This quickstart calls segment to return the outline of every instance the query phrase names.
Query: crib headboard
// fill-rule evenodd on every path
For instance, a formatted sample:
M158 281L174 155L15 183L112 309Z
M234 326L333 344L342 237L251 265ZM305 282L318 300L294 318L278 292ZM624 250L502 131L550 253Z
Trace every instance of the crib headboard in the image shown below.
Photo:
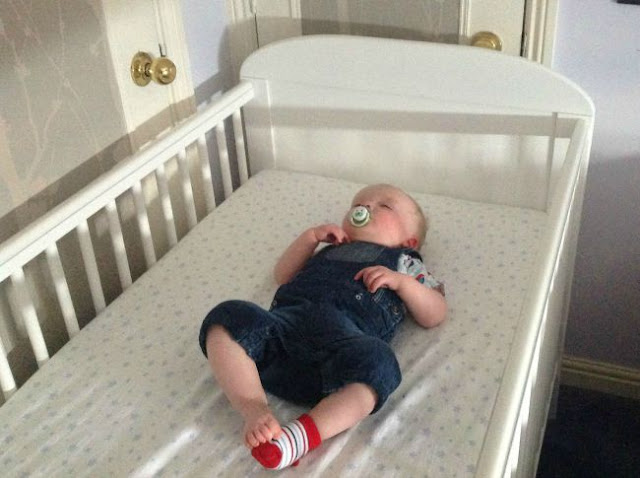
M541 65L483 49L450 45L333 35L302 37L273 44L254 53L242 64L241 77L253 84L257 98L244 110L252 172L273 167L344 178L367 183L393 180L396 184L413 191L450 195L476 200L544 209L568 146L576 117L592 117L593 104L579 87Z

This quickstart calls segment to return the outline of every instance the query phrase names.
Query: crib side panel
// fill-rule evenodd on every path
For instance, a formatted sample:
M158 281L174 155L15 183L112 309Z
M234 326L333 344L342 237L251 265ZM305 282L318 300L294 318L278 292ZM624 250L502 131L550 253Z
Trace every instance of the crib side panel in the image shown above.
M482 108L471 108L466 105L444 105L438 101L406 95L399 96L363 91L358 92L290 83L255 80L263 93L246 109L247 131L252 170L258 170L273 167L347 179L362 183L393 182L411 191L447 195L465 199L546 210L549 191L556 179L567 145L562 119L552 112L545 114Z
M592 123L584 118L576 123L564 163L550 202L546 235L541 245L537 270L533 276L500 387L476 472L476 476L532 476L535 472L548 412L557 382L569 304L574 262L592 133Z
M20 384L90 320L127 288L216 206L215 196L226 198L236 187L247 179L247 164L237 164L246 160L241 113L241 107L254 95L251 86L243 83L171 131L157 139L1 245L0 253L0 384L5 399L9 398ZM212 173L209 154L212 150L219 160L219 169ZM214 184L220 184L219 192L214 190Z
M434 99L448 105L462 105L466 107L516 109L541 112L556 110L565 113L588 115L593 113L593 106L587 95L575 84L551 70L531 61L480 48L416 41L337 35L319 35L294 38L271 44L254 52L242 65L241 77L247 79L264 79L272 83L289 82L312 87L323 87L355 92L386 93L397 97L410 96Z

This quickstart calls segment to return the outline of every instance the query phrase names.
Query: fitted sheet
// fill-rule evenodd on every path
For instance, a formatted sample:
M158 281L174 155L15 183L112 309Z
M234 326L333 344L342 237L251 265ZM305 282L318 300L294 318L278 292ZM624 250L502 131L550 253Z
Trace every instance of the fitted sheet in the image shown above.
M280 253L303 229L322 222L339 222L360 184L285 171L264 171L251 179L187 235L181 242L56 354L0 410L0 467L3 476L274 476L256 463L242 444L242 422L217 387L196 341L201 320L217 302L234 298L251 300L268 307L276 287L271 271ZM350 430L330 440L302 460L299 467L279 472L279 476L344 476L458 477L473 476L536 258L538 246L546 225L546 215L539 211L472 202L417 193L416 198L430 218L432 224L422 253L429 270L446 284L450 318L435 329L422 329L407 319L392 342L403 373L403 382L383 408ZM284 423L305 410L275 397L269 397L275 413Z

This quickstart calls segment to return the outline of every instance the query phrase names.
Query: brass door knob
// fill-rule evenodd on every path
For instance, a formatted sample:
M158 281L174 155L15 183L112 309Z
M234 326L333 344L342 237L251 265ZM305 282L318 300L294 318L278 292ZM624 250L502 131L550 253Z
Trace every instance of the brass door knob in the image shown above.
M170 83L175 79L176 73L176 66L172 61L165 57L152 58L148 53L143 52L139 52L134 55L131 64L131 76L135 84L139 86L146 86L152 80L157 83L165 85Z
M477 33L472 36L470 43L473 47L474 46L500 51L502 50L502 42L499 36L492 32L481 31Z

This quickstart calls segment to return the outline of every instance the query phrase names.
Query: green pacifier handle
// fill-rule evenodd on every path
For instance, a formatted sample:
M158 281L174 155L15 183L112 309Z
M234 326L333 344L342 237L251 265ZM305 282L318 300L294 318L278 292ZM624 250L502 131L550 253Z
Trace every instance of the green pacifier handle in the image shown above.
M364 206L358 206L353 209L351 214L350 221L352 225L357 227L361 227L365 225L369 222L371 216L369 210Z

